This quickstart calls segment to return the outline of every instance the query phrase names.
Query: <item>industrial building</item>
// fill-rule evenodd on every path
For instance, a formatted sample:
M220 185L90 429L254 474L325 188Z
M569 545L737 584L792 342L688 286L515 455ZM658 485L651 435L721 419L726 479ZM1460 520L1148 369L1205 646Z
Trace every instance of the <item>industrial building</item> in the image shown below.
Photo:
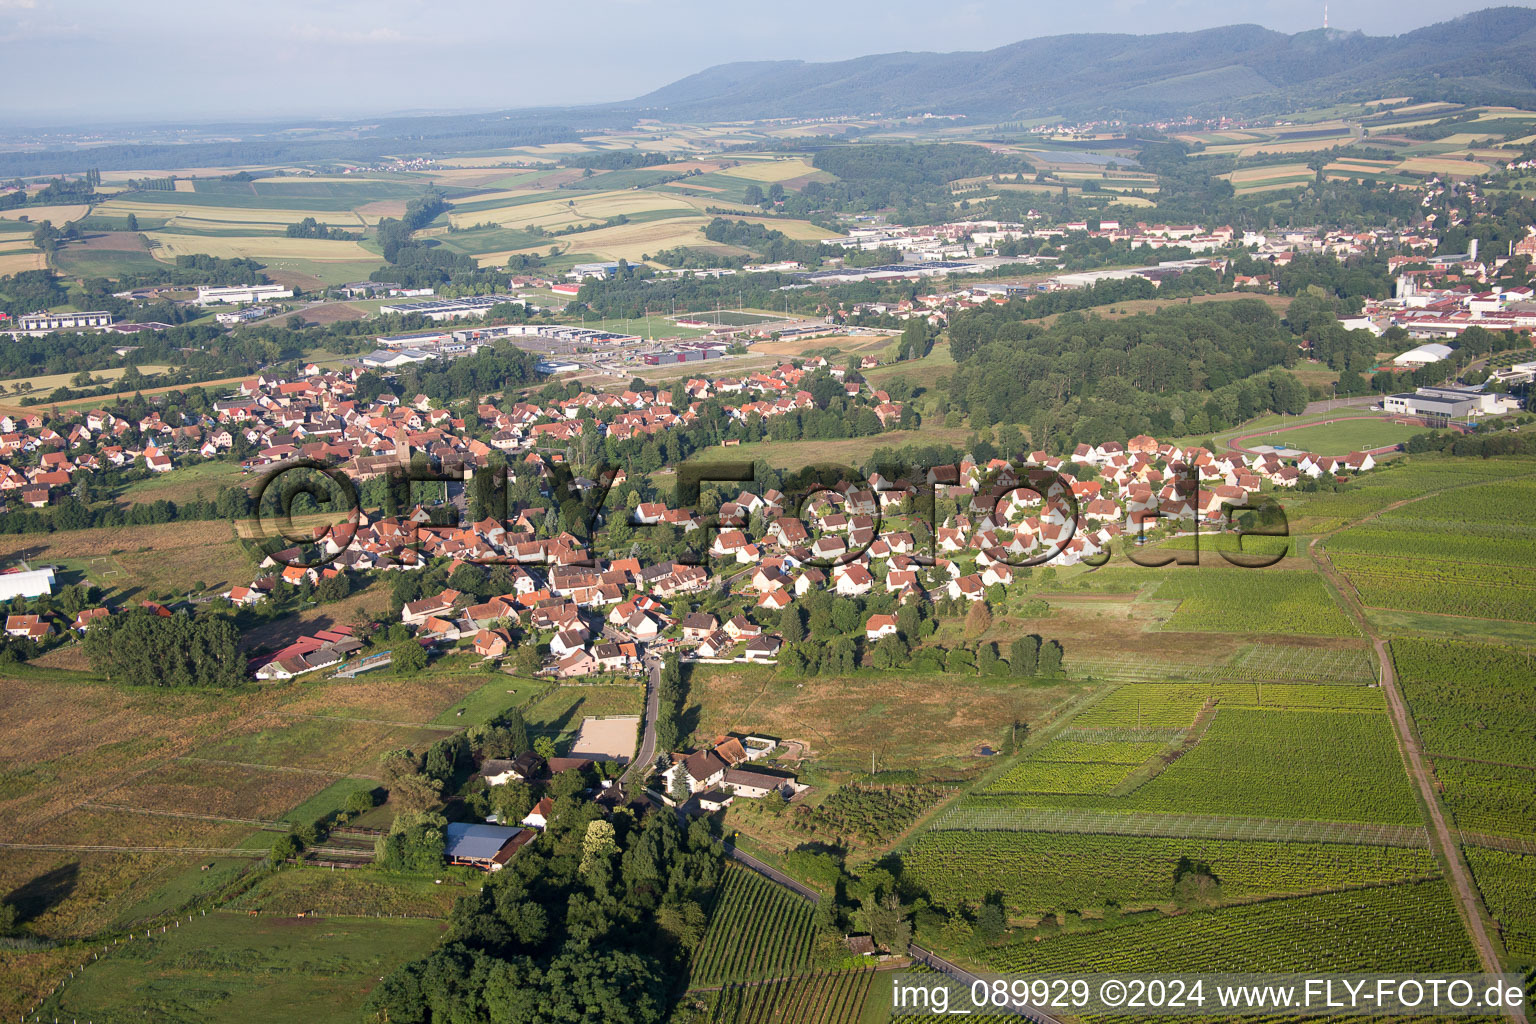
M713 346L685 346L643 355L641 360L647 365L667 365L705 360L725 356L725 349Z
M385 314L416 315L436 322L471 317L484 318L492 307L504 303L526 305L525 300L513 295L500 294L418 302L386 303L380 306L380 312Z
M1386 412L1424 417L1428 420L1444 422L1467 419L1475 416L1501 413L1505 408L1505 400L1498 394L1463 388L1439 387L1418 388L1415 394L1404 393L1385 396L1382 405Z
M113 313L102 311L70 312L52 313L45 311L20 315L17 319L17 328L24 332L46 332L60 330L102 328L109 327L115 320Z
M290 298L294 295L293 289L277 285L241 285L237 286L198 286L197 304L202 305L231 304L251 303L273 299Z

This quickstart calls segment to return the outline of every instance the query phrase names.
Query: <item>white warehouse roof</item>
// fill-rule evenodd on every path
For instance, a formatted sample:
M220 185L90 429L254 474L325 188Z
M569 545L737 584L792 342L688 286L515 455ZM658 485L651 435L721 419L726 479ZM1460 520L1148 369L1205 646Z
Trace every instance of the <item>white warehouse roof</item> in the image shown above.
M1428 343L1396 356L1393 361L1396 365L1421 365L1439 361L1448 358L1454 349L1444 344L1438 343Z

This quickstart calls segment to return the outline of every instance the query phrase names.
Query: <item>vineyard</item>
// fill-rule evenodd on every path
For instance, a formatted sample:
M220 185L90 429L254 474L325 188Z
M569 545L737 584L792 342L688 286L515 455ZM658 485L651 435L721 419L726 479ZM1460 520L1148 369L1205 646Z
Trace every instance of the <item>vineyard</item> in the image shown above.
M1359 527L1344 531L1329 538L1326 543L1328 551L1374 556L1484 563L1499 565L1536 567L1536 549L1527 538L1506 538L1477 535L1476 528L1461 524L1448 524L1440 530L1423 529L1411 532L1396 528Z
M1489 912L1497 922L1507 951L1512 956L1536 960L1536 857L1477 847L1468 846L1466 855Z
M1289 494L1281 498L1293 530L1300 532L1328 532L1336 529L1346 521L1368 516L1395 502L1415 498L1435 489L1531 474L1530 460L1509 459L1469 460L1416 457L1378 470L1358 480L1343 491Z
M811 906L800 897L748 870L729 865L722 880L708 929L693 959L690 987L711 987L733 982L764 981L805 969L814 937Z
M745 985L727 985L717 993L710 1008L708 1020L713 1024L854 1024L859 1018L875 971L868 969L814 974Z
M1070 934L1000 949L990 962L998 970L1010 972L1070 973L1104 971L1132 973L1252 971L1291 972L1476 972L1481 966L1459 919L1451 891L1444 881L1427 881L1331 894L1296 897L1147 920L1088 933Z
M1420 815L1386 715L1341 711L1288 711L1264 709L1221 708L1201 740L1165 769L1123 796L1063 795L1041 791L1005 796L1022 807L1079 808L1298 818L1353 822L1416 823Z
M1532 739L1536 734L1536 652L1500 645L1441 640L1398 638L1391 643L1394 664L1427 752L1521 765L1536 765Z
M1528 570L1481 564L1351 555L1333 556L1334 565L1347 575L1367 607L1536 623L1536 585L1531 585Z
M1099 908L1112 901L1127 908L1168 903L1171 896L1175 869L1181 856L1207 862L1218 879L1226 898L1313 892L1356 884L1404 881L1437 875L1437 862L1427 849L1337 844L1252 842L1035 833L929 832L903 856L903 875L920 883L938 905L949 907L971 906L989 893L1000 893L1009 909L1017 914L1038 914L1061 909Z
M1337 636L1356 636L1359 631L1338 606L1322 579L1312 572L1300 571L1227 569L1201 566L1200 571L1166 575L1153 596L1158 601L1179 601L1175 614L1163 625L1165 630Z
M1156 813L1076 808L1048 808L1017 806L1010 796L972 798L936 817L932 831L1006 831L1245 840L1276 842L1329 842L1426 847L1429 839L1423 826L1281 819L1213 814Z
M1507 836L1536 837L1536 771L1526 768L1461 761L1440 757L1434 759L1435 773L1443 788L1446 803L1462 831Z
M1017 764L986 791L991 792L1055 794L1109 794L1135 770L1136 764L1046 760L1038 758L1031 758Z
M1536 481L1512 480L1454 489L1383 512L1379 524L1343 532L1327 542L1333 564L1347 575L1367 607L1529 622L1536 622L1536 586L1529 571L1536 558Z
M839 789L818 806L796 805L791 820L791 826L799 831L840 839L855 838L864 843L877 844L893 839L950 791L947 787L931 785L891 786L865 786L850 784Z
M1068 651L1065 662L1068 671L1073 677L1120 683L1174 680L1225 680L1330 683L1369 683L1375 680L1374 666L1365 648L1336 649L1314 648L1267 643L1247 644L1224 663L1215 665L1153 658L1136 653L1075 645Z
M1186 729L1192 724L1198 711L1211 694L1207 685L1196 683L1146 683L1125 685L1107 695L1073 718L1072 724L1076 729L1099 728L1165 728Z
M1504 527L1536 527L1536 481L1522 479L1499 481L1445 492L1384 512L1381 517L1384 522L1422 520L1433 522L1498 524Z

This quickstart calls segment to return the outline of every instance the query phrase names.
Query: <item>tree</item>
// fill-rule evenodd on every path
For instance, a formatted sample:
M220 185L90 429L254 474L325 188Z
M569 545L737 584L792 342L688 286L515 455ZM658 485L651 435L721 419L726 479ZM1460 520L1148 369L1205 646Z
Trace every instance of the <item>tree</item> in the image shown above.
M1059 643L1055 640L1043 641L1040 648L1039 669L1039 674L1049 678L1059 677L1064 674L1062 661L1063 651Z
M533 743L533 749L539 756L546 761L556 756L556 746L554 740L550 737L540 735Z
M1028 677L1036 674L1038 662L1040 639L1037 635L1028 635L1015 640L1010 644L1009 653L1010 674L1016 677Z
M417 674L426 667L429 659L425 650L415 639L409 639L403 643L395 645L391 651L391 664L398 673L408 675Z
M668 792L669 796L676 804L680 805L687 802L691 795L691 791L686 770L681 767L673 773L672 782Z
M805 637L805 631L800 611L793 603L783 609L780 615L779 627L782 640L786 643L800 643Z
M993 621L991 613L984 602L977 601L972 603L965 619L965 632L968 638L978 638L991 627Z
M281 864L297 857L302 850L302 845L297 837L290 832L279 837L273 842L269 856L272 863Z
M618 852L614 826L606 820L596 820L588 823L582 846L582 858L579 870L583 878L596 889L602 890L612 873L612 858Z

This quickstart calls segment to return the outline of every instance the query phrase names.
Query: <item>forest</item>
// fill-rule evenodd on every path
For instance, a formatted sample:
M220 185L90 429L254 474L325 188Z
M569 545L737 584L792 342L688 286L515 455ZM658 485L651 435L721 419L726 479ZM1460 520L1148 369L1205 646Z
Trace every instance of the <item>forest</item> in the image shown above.
M1293 365L1298 355L1294 339L1277 315L1259 300L1242 300L1225 303L1168 307L1149 314L1113 321L1066 312L1049 329L1017 318L1019 302L997 309L979 309L956 315L950 325L951 351L959 365L948 380L950 406L968 414L972 426L981 429L1000 423L1030 424L1032 436L1048 450L1069 448L1080 441L1145 433L1165 436L1222 429L1266 411L1301 413L1308 399L1307 389L1283 368Z

